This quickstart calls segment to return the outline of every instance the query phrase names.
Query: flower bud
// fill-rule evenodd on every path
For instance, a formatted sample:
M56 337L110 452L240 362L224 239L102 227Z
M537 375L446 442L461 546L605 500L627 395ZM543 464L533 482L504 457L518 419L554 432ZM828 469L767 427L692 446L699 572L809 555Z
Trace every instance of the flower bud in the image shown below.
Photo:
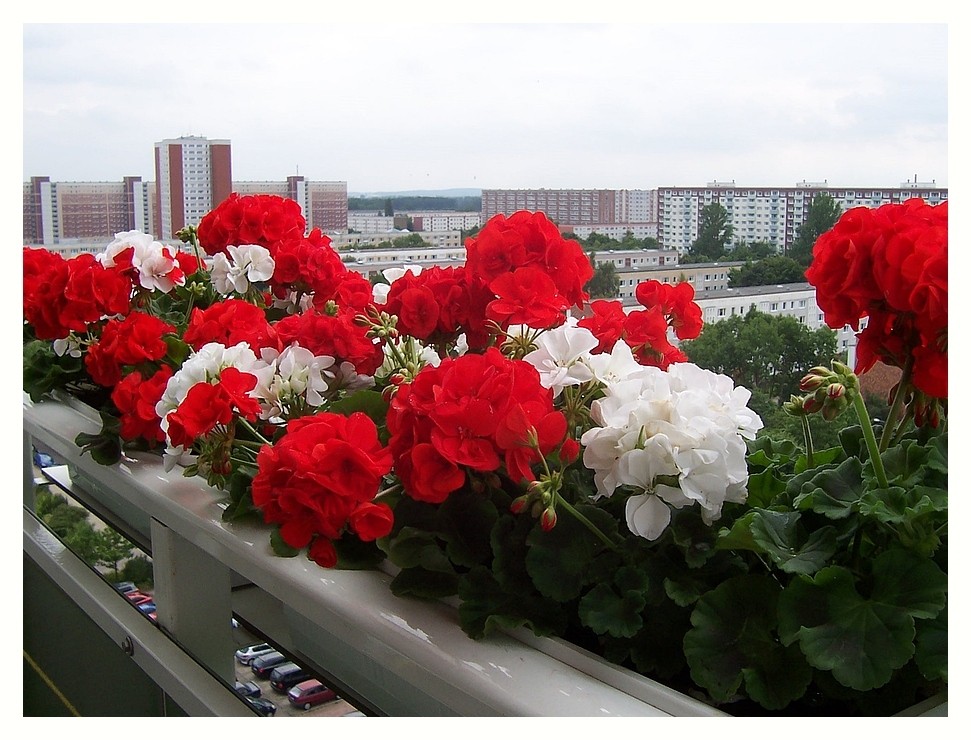
M561 460L564 464L569 464L573 462L579 457L580 449L579 443L571 437L566 437L561 446L559 456Z
M844 397L846 392L846 387L841 383L836 382L829 385L827 389L827 395L829 399L838 399Z
M826 378L811 373L804 376L799 383L799 389L804 392L814 391L823 386L826 381Z
M540 522L543 530L548 532L555 527L557 519L556 513L554 508L550 507L543 511Z
M804 413L808 415L809 414L815 413L823 407L823 403L814 396L810 396L803 399L802 408Z
M510 512L513 514L519 514L523 512L530 500L530 496L528 495L522 495L513 500L510 506Z

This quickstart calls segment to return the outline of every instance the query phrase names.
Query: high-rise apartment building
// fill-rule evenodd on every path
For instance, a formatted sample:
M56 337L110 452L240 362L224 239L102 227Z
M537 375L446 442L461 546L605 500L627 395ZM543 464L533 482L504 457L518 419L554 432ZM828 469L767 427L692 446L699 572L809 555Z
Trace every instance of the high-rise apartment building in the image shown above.
M799 182L795 187L764 186L760 187L737 186L734 182L711 182L703 187L662 187L657 190L658 216L658 241L661 248L686 252L698 237L702 209L716 202L724 207L733 230L733 241L746 243L763 242L773 243L780 252L788 251L807 215L814 198L823 193L828 194L845 211L858 206L873 207L919 197L933 205L948 199L948 189L933 183L919 183L916 179L897 188L859 187L852 188L831 186L826 183Z
M162 240L172 239L184 226L197 224L205 214L229 196L232 192L231 147L229 140L211 140L195 135L155 142L156 196L154 234Z
M286 181L242 181L233 183L233 191L241 195L262 194L278 195L295 201L300 204L308 229L318 228L325 233L345 232L348 227L348 213L347 184L343 181L308 181L302 175L289 176Z
M126 177L120 182L51 182L49 177L33 177L23 185L24 209L23 244L48 245L71 240L97 240L110 239L116 233L135 229L146 232L151 221L151 186L139 177Z

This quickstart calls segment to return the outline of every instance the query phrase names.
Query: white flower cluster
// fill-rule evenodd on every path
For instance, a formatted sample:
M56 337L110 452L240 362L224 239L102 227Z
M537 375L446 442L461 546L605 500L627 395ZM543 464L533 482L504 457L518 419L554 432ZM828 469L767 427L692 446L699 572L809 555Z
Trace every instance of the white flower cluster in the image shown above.
M223 296L233 293L245 294L253 283L264 283L274 275L275 263L268 249L258 245L231 245L227 247L228 256L221 252L212 257L211 278L214 288Z
M132 249L131 265L138 274L140 286L149 290L157 290L168 293L177 285L184 285L185 278L178 266L172 248L154 240L151 236L135 230L115 234L115 239L95 258L105 267L115 266L117 257L127 249Z
M670 524L671 509L696 504L702 508L702 518L709 524L719 517L725 501L743 502L747 494L746 439L753 439L763 422L747 405L752 393L742 387L735 388L731 379L687 363L675 363L666 370L638 365L627 345L619 341L610 354L589 355L597 342L590 331L567 325L541 335L537 341L538 349L524 358L539 370L543 384L558 394L567 386L582 384L592 379L604 385L604 396L591 404L591 416L598 426L586 431L581 438L584 466L594 471L598 497L610 496L621 486L640 491L629 497L626 509L629 530L652 541Z

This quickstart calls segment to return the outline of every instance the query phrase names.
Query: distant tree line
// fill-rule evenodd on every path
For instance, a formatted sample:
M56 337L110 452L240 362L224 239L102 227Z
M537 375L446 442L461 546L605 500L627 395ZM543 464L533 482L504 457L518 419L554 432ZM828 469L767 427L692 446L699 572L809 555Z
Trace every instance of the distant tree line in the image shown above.
M477 212L481 210L481 196L459 196L455 197L435 196L397 196L393 198L381 197L348 197L348 211L379 211L392 216L395 212L446 211Z

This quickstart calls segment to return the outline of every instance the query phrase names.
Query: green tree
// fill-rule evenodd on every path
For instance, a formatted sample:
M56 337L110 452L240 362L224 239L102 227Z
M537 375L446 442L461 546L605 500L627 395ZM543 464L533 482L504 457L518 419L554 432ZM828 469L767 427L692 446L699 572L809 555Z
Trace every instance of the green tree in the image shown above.
M594 255L591 251L589 256L594 267L594 274L588 282L585 287L591 298L616 298L620 291L620 280L616 273L614 262L607 261L597 264L594 260Z
M791 258L780 255L774 255L754 262L748 261L744 266L732 269L729 273L729 286L735 288L748 286L796 283L805 281L804 267Z
M143 555L140 555L130 558L126 561L121 571L120 579L130 581L138 585L142 589L151 589L154 585L154 580L153 567L151 561Z
M760 241L747 243L741 242L737 242L734 246L725 256L734 261L755 261L779 254L779 251L773 242Z
M41 518L54 534L61 538L65 538L79 522L84 522L90 514L87 510L77 506L72 506L62 496L56 496L56 499Z
M707 205L701 210L698 237L689 248L688 253L693 257L711 261L720 259L725 253L727 247L731 242L734 227L730 224L728 212L720 203L712 203Z
M768 315L753 308L746 314L733 316L705 326L699 338L681 343L681 348L693 363L718 373L730 376L735 383L751 390L758 389L775 403L787 401L791 395L799 393L798 384L807 370L816 365L828 365L837 356L835 332L825 327L812 331L793 317Z
M112 569L117 579L119 572L119 562L126 560L132 556L133 544L109 526L97 533L99 534L96 551L96 564Z
M391 198L387 198L384 202L384 216L394 216L394 210Z
M405 236L395 238L392 242L393 247L398 249L409 248L421 248L431 246L426 242L419 233L412 233Z
M820 193L815 196L810 205L804 221L800 227L789 251L789 256L804 266L810 265L812 261L812 248L818 238L832 227L840 217L842 211L838 203L827 193Z
M98 533L89 522L81 520L76 522L70 530L63 538L64 544L86 563L92 565L97 563L98 550L100 538Z

